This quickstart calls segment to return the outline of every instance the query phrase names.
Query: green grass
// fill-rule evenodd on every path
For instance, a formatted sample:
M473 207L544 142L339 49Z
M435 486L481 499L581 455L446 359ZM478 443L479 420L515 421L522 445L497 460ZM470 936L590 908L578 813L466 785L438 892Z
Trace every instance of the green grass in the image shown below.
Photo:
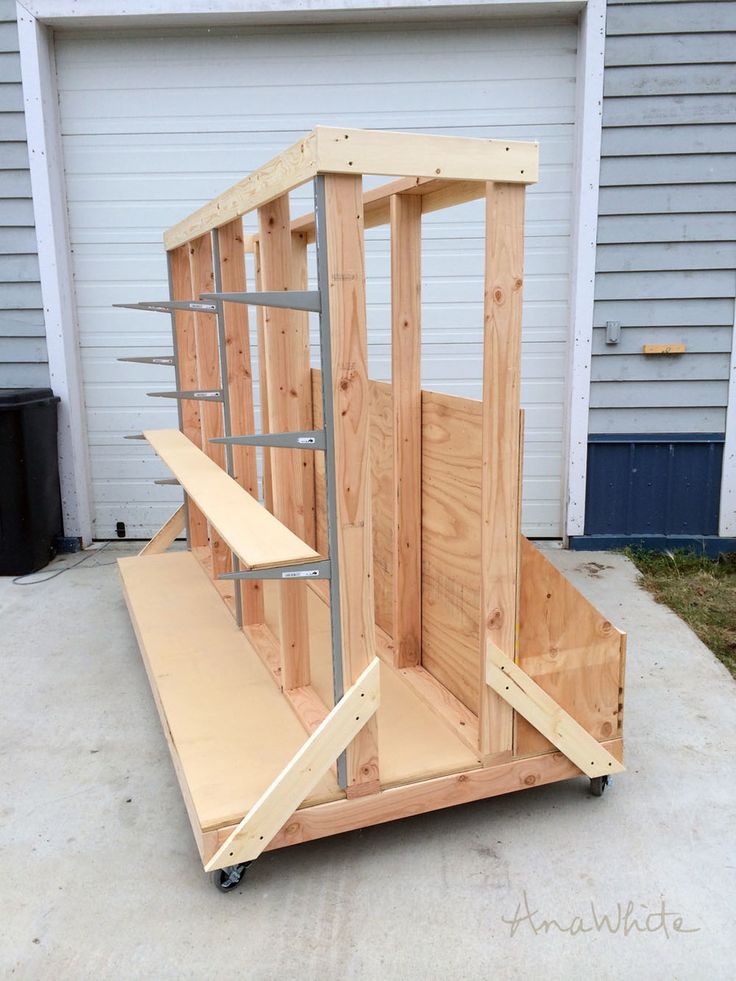
M660 553L628 548L625 553L636 565L641 575L642 584L651 592L656 600L668 606L685 620L702 641L710 648L736 679L736 553L725 554L714 560L683 550Z

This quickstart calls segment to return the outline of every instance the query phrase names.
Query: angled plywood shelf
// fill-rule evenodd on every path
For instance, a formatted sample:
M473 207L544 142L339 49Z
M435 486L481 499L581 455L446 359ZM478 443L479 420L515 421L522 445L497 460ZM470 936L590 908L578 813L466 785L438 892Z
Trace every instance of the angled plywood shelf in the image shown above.
M537 144L320 127L167 232L176 394L217 390L220 401L180 400L178 430L149 430L144 435L181 484L184 504L138 557L120 562L126 598L204 865L232 884L259 852L585 774L600 783L622 769L625 638L520 534L523 419L519 404L525 188L538 178ZM485 208L482 398L478 401L421 390L421 222L424 214L480 199ZM390 225L392 385L368 378L364 231L382 224ZM307 306L319 312L320 371L310 366L309 313L283 306L247 308L256 293L294 298L308 289L308 249L316 243L317 293ZM313 180L315 212L291 221L288 192ZM250 316L256 320L260 404L255 412ZM164 554L185 521L187 551ZM363 193L363 174L385 174L391 181ZM258 232L244 236L242 215L257 211ZM263 433L290 438L291 448L264 443ZM322 430L310 453L295 441Z
M318 557L317 553L286 527L231 478L183 434L177 430L153 430L144 432L146 439L176 477L188 496L219 533L247 569L260 569L293 563L304 562Z
M126 601L192 820L196 823L200 844L208 832L237 824L304 743L308 737L293 710L275 686L255 647L237 626L203 568L189 551L119 559ZM390 674L384 680L378 725L384 787L389 787L480 766L479 760L401 680ZM310 601L313 644L312 659L316 686L326 701L331 698L331 662L327 608L314 593ZM301 806L310 806L345 797L330 770Z
M120 559L119 566L127 603L186 799L201 833L238 821L305 741L304 730L276 688L262 662L228 612L214 587L191 552L173 552L165 554ZM336 799L342 794L330 773L310 797L313 802ZM263 733L272 731L277 738L263 740Z

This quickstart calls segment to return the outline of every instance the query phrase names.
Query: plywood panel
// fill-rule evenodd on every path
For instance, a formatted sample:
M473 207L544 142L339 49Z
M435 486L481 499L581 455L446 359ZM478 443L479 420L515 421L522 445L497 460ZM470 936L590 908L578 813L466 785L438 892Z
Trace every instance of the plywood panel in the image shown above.
M186 492L200 508L225 541L239 557L247 569L264 568L291 563L308 562L315 558L315 552L254 499L178 430L145 430L144 436L177 478Z
M422 449L422 610L423 666L473 712L478 713L480 671L480 529L481 437L482 414L480 402L422 391L423 444Z
M473 400L422 391L422 517L422 595L423 667L474 713L478 711L480 628L480 509L481 403ZM525 671L598 739L612 738L620 731L617 720L608 728L619 701L619 672L623 657L621 634L596 611L530 543L522 539L520 664ZM390 434L390 386L373 382L372 387L372 463L376 492L373 496L373 525L390 530L392 520L381 485L381 463L391 459L391 448L380 434L382 427ZM382 571L390 575L386 562L393 538L374 535L374 576L379 622ZM518 753L524 755L552 750L522 719L517 728ZM319 403L319 372L313 372L315 405ZM383 410L387 422L382 425L375 416ZM603 669L597 664L601 651L605 662ZM318 506L318 529L323 509ZM390 597L390 579L385 595Z
M521 561L520 633L519 666L597 740L612 739L621 733L623 635L578 592L552 564L527 539L522 539ZM525 720L516 715L516 755L524 756L553 751L551 744Z
M426 701L389 666L383 665L381 671L381 704L376 716L377 723L381 787L387 787L430 778L434 775L454 772L480 765L478 757L452 729L440 715L427 705ZM310 589L309 607L311 667L313 686L326 706L333 706L328 605ZM267 583L267 592L275 584Z

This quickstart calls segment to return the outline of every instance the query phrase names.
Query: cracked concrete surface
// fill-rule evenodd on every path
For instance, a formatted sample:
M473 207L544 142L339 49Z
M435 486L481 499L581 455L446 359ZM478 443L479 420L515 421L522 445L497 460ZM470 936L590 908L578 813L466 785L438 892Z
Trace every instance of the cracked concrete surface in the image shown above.
M38 586L19 586L0 579L2 845L0 972L3 978L56 979L344 979L710 979L732 978L736 932L734 752L736 684L685 624L636 585L636 571L624 556L549 550L550 557L611 620L629 632L625 726L627 771L601 799L590 798L583 778L410 819L262 856L250 871L245 888L231 896L217 893L203 874L123 601L113 559L133 548L114 544L79 567ZM79 560L74 556L55 561L46 573Z

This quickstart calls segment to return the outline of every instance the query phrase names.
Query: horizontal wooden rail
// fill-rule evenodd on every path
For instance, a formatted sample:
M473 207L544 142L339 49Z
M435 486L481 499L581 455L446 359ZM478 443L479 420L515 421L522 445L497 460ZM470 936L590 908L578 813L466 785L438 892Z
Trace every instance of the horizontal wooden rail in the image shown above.
M319 557L317 553L262 506L178 430L156 430L144 432L146 439L178 479L187 494L211 523L247 569L258 569L307 561Z
M322 127L316 127L311 133L164 233L164 247L170 251L237 217L252 211L305 183L320 173L345 174L369 174L459 182L495 181L528 184L538 181L538 147L537 143Z
M485 182L471 181L454 181L425 178L402 178L383 184L364 193L363 199L364 213L364 228L372 228L390 224L390 198L397 194L419 195L422 201L422 214L426 214L471 201L483 198L486 192ZM291 233L305 235L307 244L315 241L315 219L314 212L310 212L291 220ZM244 252L249 253L254 252L258 234L244 235Z
M421 197L422 215L481 198L485 196L485 182L462 180L443 180L428 178L400 178L365 192L363 198L365 228L373 228L388 224L390 220L390 199L397 194L417 195ZM295 219L291 226L292 232L301 232L306 234L308 243L315 241L315 214L311 212Z

